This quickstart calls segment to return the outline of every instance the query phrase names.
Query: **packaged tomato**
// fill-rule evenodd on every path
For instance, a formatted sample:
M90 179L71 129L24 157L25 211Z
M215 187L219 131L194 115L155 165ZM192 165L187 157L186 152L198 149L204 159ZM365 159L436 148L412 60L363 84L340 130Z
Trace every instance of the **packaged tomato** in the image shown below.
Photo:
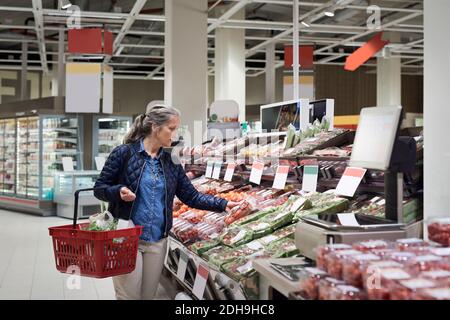
M426 255L422 256L417 256L413 259L407 263L407 268L412 272L417 274L423 271L427 271L441 269L447 269L444 259L438 256L432 255Z
M433 281L428 279L417 277L419 278L414 278L406 280L402 280L395 284L391 287L390 298L392 300L410 300L414 299L414 295L416 294L418 290L428 288L434 288L438 285Z
M416 247L428 247L429 245L428 243L421 239L415 238L409 238L405 239L400 239L396 241L395 245L397 249L401 251L405 251L411 248Z
M442 258L446 261L450 261L450 248L431 248L429 252L430 254L441 257Z
M450 246L450 218L435 218L437 219L432 219L428 224L428 237L430 240L440 244L444 246Z
M445 286L447 287L442 287L430 289L426 289L418 290L416 294L414 296L414 300L450 300L450 286Z
M381 249L385 249L389 248L389 244L385 241L381 240L371 240L367 241L364 241L353 244L353 248L360 251L365 252L370 252L373 250Z
M320 269L307 267L301 270L299 277L300 278L299 283L300 289L303 293L305 298L313 300L317 300L319 295L319 281L324 278L328 276L326 272Z
M350 285L361 288L363 287L362 269L371 262L375 261L379 261L382 259L378 256L370 253L368 254L363 254L347 257L349 258L344 259L343 264L342 272L343 280L347 282Z
M420 273L420 277L433 280L434 281L440 286L450 286L450 271L446 270L444 270L438 269L440 270L425 271Z
M342 271L343 263L344 259L345 259L351 256L355 256L361 254L361 252L356 250L342 250L329 253L325 258L326 262L326 269L329 274L333 277L338 279L342 279Z
M345 250L349 250L353 248L350 245L346 244L329 244L327 245L320 246L315 250L316 252L316 263L317 267L326 271L326 261L325 259L326 255L332 252L336 251Z
M383 259L387 259L387 256L392 253L396 251L395 250L391 248L387 248L383 249L375 249L371 251L371 253L376 255Z
M394 251L386 256L386 259L391 260L393 260L403 264L409 263L408 262L417 257L417 255L411 252L398 251Z
M361 290L353 286L345 285L339 285L333 288L332 289L330 295L331 300L366 300L367 298L366 294Z
M401 263L391 260L383 260L379 261L372 261L367 264L363 266L361 271L362 273L363 287L367 290L368 287L375 286L379 281L379 275L381 270L391 268L403 268L403 265Z
M372 279L368 279L365 285L369 300L389 300L391 290L397 285L398 281L411 279L412 277L410 273L406 271L401 268L383 268L372 274Z
M319 300L331 300L331 293L333 288L339 285L343 285L346 283L342 280L336 279L331 277L327 277L322 279L319 281Z

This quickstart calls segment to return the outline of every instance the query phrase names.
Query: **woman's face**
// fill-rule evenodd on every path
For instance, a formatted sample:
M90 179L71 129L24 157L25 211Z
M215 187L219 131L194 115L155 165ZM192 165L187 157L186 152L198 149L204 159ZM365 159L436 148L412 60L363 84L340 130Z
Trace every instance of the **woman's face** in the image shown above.
M180 125L180 121L179 117L175 116L172 116L169 121L162 126L157 129L156 132L156 138L160 144L164 147L170 147L172 142L172 140L177 138L177 132Z

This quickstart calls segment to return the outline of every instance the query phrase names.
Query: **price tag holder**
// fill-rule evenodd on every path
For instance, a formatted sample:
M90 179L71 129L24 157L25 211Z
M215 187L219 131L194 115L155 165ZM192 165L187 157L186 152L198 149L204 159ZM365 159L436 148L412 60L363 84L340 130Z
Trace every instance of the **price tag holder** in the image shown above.
M233 178L234 173L236 166L237 165L233 163L229 163L227 166L226 173L225 171L224 181L226 181L231 182Z
M252 168L249 181L258 185L260 184L263 172L264 166L264 164L263 163L259 161L255 161L252 166Z
M63 167L63 171L65 172L69 172L74 171L74 166L73 159L70 157L63 157L62 159Z
M220 177L221 170L222 166L222 162L215 162L214 164L213 175L212 173L212 178L218 180Z
M344 214L338 214L338 218L342 226L360 226L360 225L356 219L355 215L351 213L345 214L347 213L342 213Z
M205 176L207 178L211 178L212 176L213 169L214 163L215 162L209 161L208 160L207 164Z
M353 196L361 182L367 170L362 168L352 167L347 167L344 172L344 173L337 186L336 190L336 194L344 196L353 197Z
M98 171L102 171L106 161L105 157L95 157L95 159L96 167Z
M204 264L199 264L192 292L198 299L202 300L206 286L209 273L209 267L202 265Z
M182 281L184 281L187 267L189 257L187 253L183 250L180 250L180 257L177 272L177 277Z
M278 166L276 174L274 180L272 188L277 189L284 189L286 184L287 178L289 171L289 166Z
M318 172L318 166L316 165L306 165L304 166L303 175L302 186L302 190L308 192L315 192L317 188Z

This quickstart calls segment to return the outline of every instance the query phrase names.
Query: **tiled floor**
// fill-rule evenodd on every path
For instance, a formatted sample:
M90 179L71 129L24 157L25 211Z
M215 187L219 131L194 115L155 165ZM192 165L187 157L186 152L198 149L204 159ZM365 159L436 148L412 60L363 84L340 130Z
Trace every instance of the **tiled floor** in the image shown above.
M106 300L115 299L113 286L111 278L104 279L82 278L79 284L67 275L59 273L55 268L53 250L51 238L48 233L48 227L69 224L70 220L57 217L42 217L14 212L0 210L0 299L31 299L70 300L83 299ZM160 285L156 299L168 299L164 289Z

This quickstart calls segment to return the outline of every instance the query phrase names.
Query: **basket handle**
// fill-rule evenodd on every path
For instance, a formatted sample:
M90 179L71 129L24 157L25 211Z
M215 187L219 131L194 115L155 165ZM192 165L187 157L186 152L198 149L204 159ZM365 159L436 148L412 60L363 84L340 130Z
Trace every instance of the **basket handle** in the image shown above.
M80 189L75 191L75 201L73 223L73 229L77 229L76 228L77 221L78 211L79 193L81 192L90 191L94 191L94 188L88 188L84 189Z

